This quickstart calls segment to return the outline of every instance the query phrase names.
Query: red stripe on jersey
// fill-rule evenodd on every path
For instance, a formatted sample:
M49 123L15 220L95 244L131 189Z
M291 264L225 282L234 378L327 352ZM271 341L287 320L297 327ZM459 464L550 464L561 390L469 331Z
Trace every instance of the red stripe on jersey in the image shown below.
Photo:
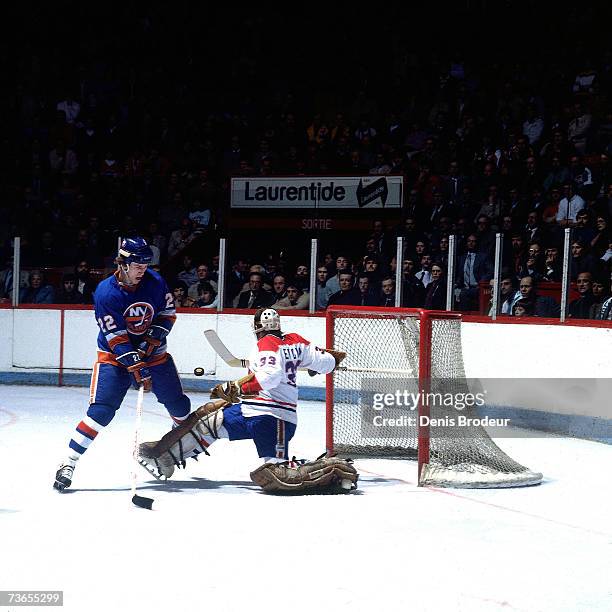
M297 404L290 403L288 402L284 402L274 399L259 397L254 397L256 398L251 398L251 401L255 401L257 400L264 401L269 403L273 403L286 406L293 407L293 408L297 407Z

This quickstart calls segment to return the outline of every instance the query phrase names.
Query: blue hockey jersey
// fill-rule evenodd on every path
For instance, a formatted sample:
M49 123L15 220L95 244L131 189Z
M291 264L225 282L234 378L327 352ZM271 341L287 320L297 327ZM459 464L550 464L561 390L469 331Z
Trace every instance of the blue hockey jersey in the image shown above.
M175 306L173 296L164 280L158 273L148 269L140 282L135 288L127 287L119 283L117 273L101 282L94 293L94 310L100 331L98 335L98 346L101 351L110 352L118 356L135 349L144 341L144 334L153 324L165 327L170 332L176 318ZM166 353L166 344L165 339L156 349L152 357L157 357Z

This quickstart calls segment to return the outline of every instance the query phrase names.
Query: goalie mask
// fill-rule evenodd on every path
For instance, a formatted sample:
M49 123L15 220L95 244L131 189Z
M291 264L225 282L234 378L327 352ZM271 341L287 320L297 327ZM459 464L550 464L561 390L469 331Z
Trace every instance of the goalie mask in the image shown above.
M256 335L263 332L280 332L281 327L279 314L274 308L261 308L256 313L254 317L253 329Z

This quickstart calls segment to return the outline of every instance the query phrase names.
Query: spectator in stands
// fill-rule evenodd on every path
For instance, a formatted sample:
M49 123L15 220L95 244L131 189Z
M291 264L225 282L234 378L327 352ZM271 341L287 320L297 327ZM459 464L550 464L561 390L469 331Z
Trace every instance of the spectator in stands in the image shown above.
M477 248L478 252L490 259L492 258L495 250L495 233L491 227L491 219L485 215L479 215L476 222L476 228Z
M61 175L73 175L77 172L78 166L78 162L76 154L72 149L68 148L63 140L58 140L54 149L51 150L49 154L49 166L52 172L57 178Z
M273 307L282 310L308 310L309 306L309 293L304 291L294 282L288 282L286 288L287 295L273 305Z
M293 284L303 292L309 290L310 284L309 271L308 266L304 264L301 264L296 267L296 271L294 277Z
M6 259L5 267L0 272L0 303L5 303L12 302L13 296L13 256L11 256ZM20 273L21 278L20 281L20 295L28 286L28 273L22 270Z
M247 269L248 271L248 262L243 258L239 258L232 266L232 268L228 276L228 286L227 290L229 299L228 298L228 303L232 303L233 301L243 289L243 285L248 278Z
M498 185L491 185L489 188L489 192L486 198L482 203L474 221L476 223L481 222L482 215L488 219L490 223L496 224L499 218L504 211L504 203L498 194Z
M381 285L381 294L379 304L379 306L386 307L395 307L395 281L392 277L383 278Z
M539 251L530 246L528 253L521 265L518 272L518 277L520 278L525 276L529 276L533 278L535 282L538 282L544 278L545 269L543 259L540 255ZM535 246L538 250L539 246L537 243Z
M20 300L21 303L26 304L53 304L55 301L54 291L53 287L44 281L44 277L41 271L37 269L30 271L29 278L29 287L24 290Z
M527 300L521 299L513 305L512 315L516 317L524 317L533 316L533 304Z
M160 257L166 254L168 241L167 239L160 230L159 225L155 220L149 224L148 229L148 234L150 237L150 241L148 240L150 246L154 245L159 249L160 253Z
M197 298L194 302L193 307L204 308L209 308L213 309L218 307L218 300L217 293L213 287L211 282L207 281L200 281L198 284L198 289Z
M612 297L610 297L604 301L599 312L596 314L595 319L599 320L603 320L607 321L612 320Z
M592 118L591 114L585 111L582 104L578 102L574 105L574 115L568 126L568 141L574 146L576 151L582 156L587 152L591 130Z
M281 274L278 274L273 277L272 288L272 293L275 303L287 297L287 280L285 276Z
M257 309L263 307L271 306L274 302L274 297L270 292L263 288L263 274L258 272L251 272L249 276L249 289L240 293L235 300L234 307L244 309Z
M591 226L589 220L589 213L587 209L582 209L577 213L576 220L576 224L573 229L572 236L573 240L580 240L586 246L590 245L596 235L596 231Z
M538 111L536 105L530 105L528 109L527 117L523 123L523 133L528 139L530 145L536 145L539 141L542 135L544 128L544 120L538 115Z
M360 302L356 305L365 306L378 306L378 297L375 292L371 289L370 284L370 280L368 276L364 275L360 275L358 279L357 286L359 290L360 294Z
M85 260L81 260L76 264L74 273L75 273L77 280L77 291L83 295L83 303L88 304L93 304L93 293L97 285L90 273L89 263Z
M413 308L422 306L424 301L425 289L421 281L416 278L414 262L412 259L407 258L403 260L402 271L403 284L402 291L402 307L406 307Z
M414 275L417 280L427 289L432 280L431 268L432 262L432 256L428 253L423 253L420 259L420 268Z
M335 305L359 305L361 298L360 290L354 286L354 279L353 274L347 271L339 272L339 278L340 290L330 296L328 306Z
M524 231L525 236L527 243L542 239L542 230L540 226L538 214L534 209L528 213L527 218L527 223L525 224Z
M500 314L512 315L514 305L522 296L521 292L517 290L514 275L508 270L503 270L500 281ZM490 299L489 317L493 315L492 304L492 298ZM490 285L492 291L493 289L493 279L490 279Z
M202 262L197 265L196 269L197 281L189 285L188 292L189 297L195 300L198 300L199 284L203 282L209 283L216 294L217 290L217 283L210 278L210 272L209 267L206 263Z
M77 291L77 279L75 274L69 273L63 276L61 289L55 293L55 301L59 304L84 304L84 299L82 294Z
M431 267L431 281L427 287L425 296L424 307L426 309L437 310L446 310L446 281L443 267L436 261Z
M340 285L339 278L340 274L346 271L350 272L351 268L350 265L350 261L346 255L341 254L336 257L335 263L335 267L336 273L327 280L326 285L330 292L330 295L340 291Z
M595 301L594 302L590 309L589 316L590 319L596 319L602 308L603 303L610 297L610 282L607 282L604 276L600 275L593 278L592 283L592 293Z
M571 180L569 170L566 166L562 165L560 156L552 156L550 170L543 182L544 189L548 192L554 188L561 188L563 184Z
M327 307L329 299L332 294L330 290L326 285L328 277L328 268L324 265L317 266L316 295L316 306L317 310L323 310Z
M520 279L519 288L521 296L521 300L531 304L531 313L538 317L558 317L560 313L560 308L558 303L552 298L545 296L538 296L536 290L536 284L533 278L528 275Z
M568 182L563 185L563 197L559 202L559 208L556 217L558 224L562 227L573 227L576 223L577 213L585 207L585 201L581 196L575 193L573 183Z
M576 280L578 276L581 272L588 272L592 274L596 272L597 267L595 259L592 256L587 250L585 243L579 239L573 239L571 245L570 270L570 276L572 280Z
M182 266L181 270L177 273L177 279L184 281L188 288L195 283L199 282L199 280L195 265L194 266L192 255L185 254L182 258Z
M195 301L187 295L187 286L185 282L181 280L176 280L172 287L172 291L176 308L177 307L192 307Z
M466 253L459 258L456 275L456 285L459 291L458 296L459 308L464 311L469 310L477 310L478 289L480 281L489 281L492 275L490 264L488 258L481 253L477 253L477 238L475 234L471 234L467 236L466 245Z
M562 263L559 257L559 248L553 245L545 249L544 269L542 281L543 280L554 282L560 282L562 278Z
M438 248L435 254L436 261L442 266L445 271L448 267L449 245L449 240L448 236L442 236L438 243Z
M171 234L168 246L168 255L172 258L185 248L196 238L196 234L192 230L192 222L188 217L181 220L179 229L173 231Z
M378 258L370 256L364 259L364 265L361 274L369 278L369 286L373 291L377 291L380 287L381 282L384 274L380 267Z
M577 299L569 303L568 316L575 319L588 319L590 314L591 307L595 302L595 298L592 291L592 276L590 272L581 272L576 279L577 288L580 295Z
M593 253L594 257L601 258L608 248L612 235L609 230L608 225L608 221L606 217L602 215L598 215L596 221L596 232L590 243L591 252Z

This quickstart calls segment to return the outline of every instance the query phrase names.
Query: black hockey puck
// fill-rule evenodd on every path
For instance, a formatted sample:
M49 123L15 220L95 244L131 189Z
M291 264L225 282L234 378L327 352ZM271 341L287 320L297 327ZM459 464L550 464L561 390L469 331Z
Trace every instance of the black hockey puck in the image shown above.
M203 368L202 367L198 367L194 369L194 375L197 376L203 376L205 372Z
M147 509L151 510L154 500L150 498L141 496L135 494L132 498L132 503L138 507Z

